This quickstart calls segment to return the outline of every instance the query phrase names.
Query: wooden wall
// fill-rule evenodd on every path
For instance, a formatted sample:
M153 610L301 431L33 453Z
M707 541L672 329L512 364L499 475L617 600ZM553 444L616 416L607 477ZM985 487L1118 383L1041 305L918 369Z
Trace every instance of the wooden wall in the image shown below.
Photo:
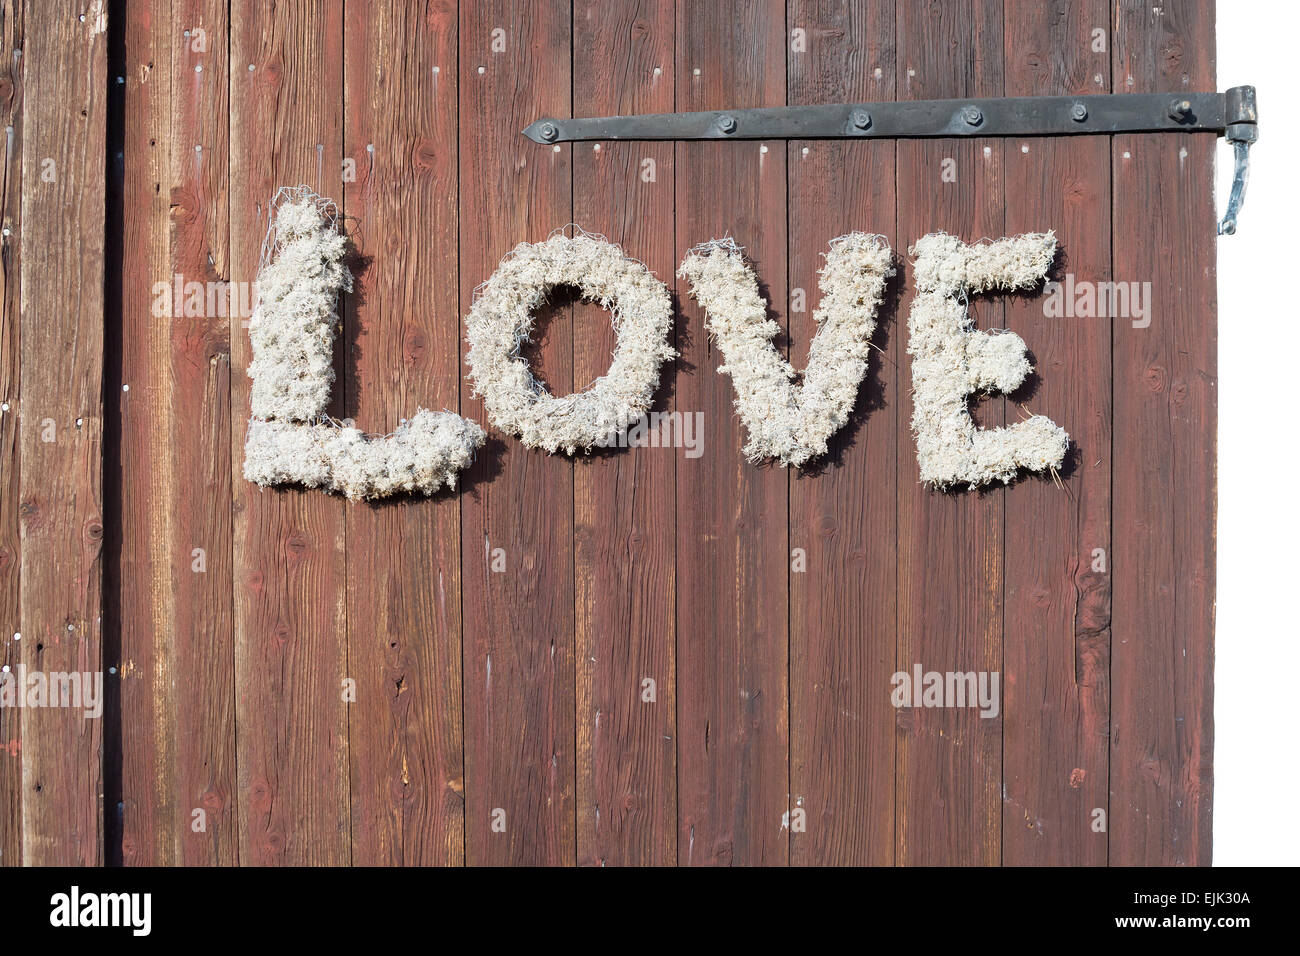
M533 118L867 100L1214 89L1212 4L1085 0L682 0L340 0L268 4L247 0L0 0L0 105L8 129L0 191L0 662L12 671L104 671L108 702L100 720L70 709L0 708L0 864L1209 864L1211 829L1216 364L1212 134L1037 139L533 144L518 133ZM249 295L275 189L303 183L338 201L356 246L357 286L345 300L332 414L382 433L419 407L450 408L488 425L464 375L462 322L475 290L510 248L573 222L616 241L668 283L689 246L727 233L748 250L795 365L807 359L820 260L830 238L854 229L884 234L901 258L858 407L824 463L803 473L746 464L730 389L696 303L680 290L673 338L680 352L654 407L703 417L702 455L648 446L571 459L537 453L494 431L458 494L365 505L303 490L259 490L241 478L250 353L245 314L172 302L174 281ZM910 423L908 244L940 228L969 240L1051 228L1062 243L1057 275L1151 283L1151 319L1046 317L1040 297L982 297L972 306L980 328L1010 327L1026 338L1038 371L1030 388L978 404L984 426L1043 412L1068 429L1076 443L1060 481L1029 479L985 493L940 495L920 485ZM529 355L553 391L582 387L605 370L614 337L600 309L558 297ZM890 676L912 669L999 672L1003 699L995 720L968 709L893 709Z

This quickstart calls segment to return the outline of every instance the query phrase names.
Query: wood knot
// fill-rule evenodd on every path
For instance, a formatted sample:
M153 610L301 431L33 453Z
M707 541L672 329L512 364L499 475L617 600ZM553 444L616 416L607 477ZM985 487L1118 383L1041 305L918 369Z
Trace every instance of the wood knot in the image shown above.
M409 367L418 366L428 346L427 335L422 330L412 329L407 332L404 338L405 364Z
M300 556L306 553L309 549L310 543L305 533L299 529L291 532L286 540L286 549L289 554L295 556Z
M1181 40L1174 38L1170 38L1168 43L1160 53L1164 62L1163 72L1168 75L1181 72L1181 66L1184 56L1184 52Z
M419 794L418 788L412 787L409 771L405 765L401 769L400 774L392 779L389 784L390 797L397 803L403 803L413 801Z
M436 168L438 161L438 153L435 143L427 138L420 138L415 142L412 152L412 160L414 168L421 172Z
M200 204L197 196L194 191L182 186L174 186L170 192L170 219L172 223L180 225L191 225L199 220L200 216L198 211Z
M1089 200L1089 191L1087 187L1084 183L1077 180L1071 180L1063 183L1064 201L1070 205L1077 205Z
M263 852L268 855L277 856L283 853L286 845L286 840L282 833L273 830L267 833L262 844Z

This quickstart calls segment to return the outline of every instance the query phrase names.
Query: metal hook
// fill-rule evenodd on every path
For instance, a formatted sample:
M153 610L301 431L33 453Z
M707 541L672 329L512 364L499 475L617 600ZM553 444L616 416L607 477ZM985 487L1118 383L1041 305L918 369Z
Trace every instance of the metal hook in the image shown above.
M1235 235L1238 218L1244 199L1249 173L1249 148L1258 138L1258 121L1254 87L1233 87L1227 93L1227 113L1229 120L1225 130L1225 139L1232 144L1234 153L1234 167L1233 180L1225 215L1216 228L1219 235Z

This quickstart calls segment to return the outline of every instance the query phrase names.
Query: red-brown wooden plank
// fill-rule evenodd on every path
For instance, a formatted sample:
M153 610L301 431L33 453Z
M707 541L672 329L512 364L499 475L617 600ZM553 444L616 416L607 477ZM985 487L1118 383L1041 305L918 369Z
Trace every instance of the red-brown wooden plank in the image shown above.
M577 461L574 476L575 648L577 699L578 860L583 864L664 865L676 860L675 531L675 466L684 449L643 447L603 451ZM674 109L674 16L671 4L645 6L632 0L577 0L574 9L574 51L585 67L574 74L574 116L669 112ZM674 176L672 143L602 143L573 146L574 222L621 245L671 287L676 266L673 227ZM580 388L606 373L616 340L607 313L591 304L575 307L573 383ZM653 408L660 413L672 408L672 364L666 364Z
M120 800L111 852L129 865L228 864L235 862L233 656L230 487L229 316L227 207L228 37L225 3L190 1L132 8L125 32L123 179L123 268L120 369L113 372L120 388L116 489L122 520L114 568L122 726L132 728L108 754L115 764L120 750ZM158 501L188 500L185 508L159 508Z
M455 3L433 2L411 5L362 0L347 4L344 156L355 162L355 181L345 181L346 210L359 257L365 261L346 309L348 414L364 430L384 434L421 408L456 408L459 382L459 328L457 282L457 25ZM463 822L459 502L455 492L347 507L349 675L357 681L357 701L350 709L350 737L365 744L351 749L352 850L354 864L458 865L463 862Z
M106 598L112 648L110 659L118 669L119 714L139 729L128 740L106 739L109 812L107 834L109 864L174 861L173 847L157 830L174 819L171 790L164 778L174 772L175 742L168 726L165 695L155 710L155 671L166 680L171 675L166 643L172 632L172 583L168 561L174 508L157 508L157 502L175 494L170 455L154 460L171 442L170 413L168 373L172 296L166 297L164 315L155 316L156 282L172 285L168 221L171 178L170 148L172 49L170 0L160 0L128 9L124 30L124 60L115 66L124 78L121 176L120 302L109 304L110 315L121 322L109 340L130 341L134 347L117 349L117 367L107 369L110 406L116 405L113 439L106 463L107 493L117 496L119 520L110 525L107 547Z
M1105 316L1046 316L1044 295L1007 299L1006 324L1026 341L1036 368L1035 384L1013 397L1034 413L1047 415L1069 432L1073 448L1059 483L1037 478L1018 482L1005 496L1005 622L1003 678L1003 861L1011 865L1105 865L1107 854L1105 833L1094 829L1094 808L1105 809L1107 801L1110 577L1110 322ZM1009 235L1055 229L1061 250L1055 275L1070 290L1109 280L1109 137L1006 139L1003 144L1007 180L1022 186L1008 192L1005 231ZM1014 96L1104 93L1110 90L1108 7L1104 0L1005 1L1006 95Z
M11 638L19 629L20 569L20 460L18 434L18 416L20 389L20 300L23 72L21 56L12 54L0 60L0 113L3 117L6 133L0 179L0 388L0 454L3 458L3 471L0 475L0 665L16 674L21 646ZM21 729L18 709L0 708L0 865L19 865L22 861L22 802ZM23 4L18 0L0 2L0 50L19 51L23 45Z
M156 283L173 287L169 219L172 181L172 76L178 41L172 37L171 0L130 7L123 27L124 61L117 66L124 80L121 199L121 291L115 314L120 323L112 338L132 345L118 348L118 367L107 370L117 411L113 449L106 464L109 486L119 503L108 547L107 601L114 642L110 662L117 667L120 719L137 730L129 736L115 735L107 742L110 812L108 819L109 863L175 863L174 779L177 742L169 721L177 701L168 694L173 673L170 640L174 634L173 575L170 561L178 558L173 547L177 509L157 506L178 494L172 452L170 348L174 310L174 295L167 293L159 310ZM219 437L217 448L229 446L228 436L196 436L195 443Z
M1130 318L1114 319L1113 598L1110 805L1110 863L1120 865L1211 864L1217 381L1214 171L1215 135L1121 135L1113 143L1112 267L1117 282L1150 282L1150 326L1135 329ZM1113 61L1115 89L1127 92L1182 92L1215 89L1213 5L1185 0L1155 5L1124 0L1115 7Z
M168 548L175 606L170 701L176 756L173 779L162 781L175 792L175 813L168 836L176 845L175 862L191 865L233 864L237 858L236 818L233 584L233 547L231 501L231 337L241 324L252 296L227 287L228 303L198 320L187 316L170 323L171 450L175 495L193 503L177 510ZM229 6L222 0L172 0L172 178L170 205L172 275L202 281L219 290L230 278L228 181L229 145ZM203 829L196 829L197 810L203 810Z
M897 359L904 367L898 412L898 671L909 671L919 663L926 672L993 672L1002 669L1003 490L942 493L921 485L912 431L911 362L906 353L906 326L912 292L911 281L899 310ZM896 861L903 865L934 864L996 865L1000 859L1000 782L1001 718L983 718L976 708L917 708L897 710ZM898 249L904 250L927 233L944 230L967 242L1003 235L1003 170L1001 145L998 141L900 140L897 155ZM1002 4L993 0L928 1L898 4L897 98L901 100L1002 95ZM979 328L1002 327L1002 301L997 298L972 303ZM992 428L1004 422L1001 396L985 401L976 413L979 425ZM951 160L956 181L944 182L945 161Z
M102 478L107 15L103 5L89 7L71 0L45 0L25 7L22 211L23 232L20 357L23 372L20 417L20 514L21 518L20 661L27 672L102 673ZM86 716L83 707L24 708L20 716L23 778L23 863L33 865L93 865L103 862L102 767L102 720Z
M574 694L573 465L565 456L527 450L516 440L492 430L461 492L465 733L466 859L470 864L573 864L576 860ZM539 147L518 132L537 117L570 115L571 5L555 0L509 3L493 0L462 6L460 12L460 223L460 314L469 312L473 291L520 240L539 241L571 219L571 147ZM553 311L541 317L533 357L539 375L556 395L568 392L574 382L571 316ZM489 427L482 405L462 380L462 413Z
M806 814L806 831L792 823L791 856L799 864L880 865L894 862L894 716L887 691L894 668L896 613L896 488L898 360L903 341L888 293L879 318L871 362L852 418L832 442L829 457L791 482L790 547L804 549L806 572L791 574L791 804ZM793 365L803 368L816 327L812 314L819 297L817 274L831 238L853 231L884 234L895 244L895 144L813 140L788 143L790 286L803 291L805 308L789 313ZM855 8L818 0L789 0L789 101L793 104L892 100L895 85L894 2L881 0Z
M343 683L347 675L344 504L320 492L283 488L261 490L242 479L244 435L249 414L249 342L246 328L233 329L231 406L233 443L234 572L239 858L245 864L336 864L349 862L348 714ZM238 281L255 280L271 197L280 186L306 184L323 195L342 202L343 43L342 4L271 6L240 0L231 6L231 123L230 220L232 277ZM343 379L339 379L330 412L341 418Z
M719 360L705 330L704 313L682 284L675 409L683 414L704 413L703 456L677 461L678 861L684 864L786 864L789 856L784 818L789 807L788 662L789 589L788 476L778 465L750 466L742 453L745 430L733 412L731 378L716 373ZM676 149L677 255L698 243L729 235L744 247L773 313L784 328L787 296L786 159L783 141L681 142ZM679 5L677 20L677 109L682 110L776 106L786 102L785 6L781 0L718 2L689 1Z

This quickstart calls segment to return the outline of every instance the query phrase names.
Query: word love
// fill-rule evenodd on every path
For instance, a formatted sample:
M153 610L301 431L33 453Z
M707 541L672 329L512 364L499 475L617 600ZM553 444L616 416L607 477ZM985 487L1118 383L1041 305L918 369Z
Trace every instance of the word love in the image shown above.
M672 304L668 287L616 245L582 233L518 245L479 289L466 320L469 378L493 425L531 447L569 455L615 445L650 409L664 363L677 357L670 343ZM482 427L454 413L419 410L388 436L371 436L325 415L333 382L332 352L338 324L337 297L352 286L332 203L301 187L278 194L257 285L261 296L250 321L252 408L245 449L245 478L263 486L294 484L340 492L353 499L451 487L487 437ZM922 479L939 488L971 488L1061 467L1069 439L1063 428L1038 415L1002 428L980 429L969 415L971 395L1015 391L1032 370L1024 340L1010 332L975 330L965 302L971 294L1035 289L1043 282L1055 253L1056 239L1050 231L971 246L943 233L929 234L912 246L916 292L910 312L908 353L913 356L913 427ZM872 337L887 281L895 274L892 251L884 238L855 232L832 241L818 278L821 295L807 367L801 376L773 345L780 327L770 319L753 270L732 240L711 241L689 251L678 271L706 313L706 327L725 360L718 370L732 378L737 412L749 436L744 451L750 462L773 460L799 468L827 453L830 439L847 422L867 370ZM556 287L569 287L611 313L617 342L608 372L582 392L556 398L534 377L520 347L530 341L536 310Z

